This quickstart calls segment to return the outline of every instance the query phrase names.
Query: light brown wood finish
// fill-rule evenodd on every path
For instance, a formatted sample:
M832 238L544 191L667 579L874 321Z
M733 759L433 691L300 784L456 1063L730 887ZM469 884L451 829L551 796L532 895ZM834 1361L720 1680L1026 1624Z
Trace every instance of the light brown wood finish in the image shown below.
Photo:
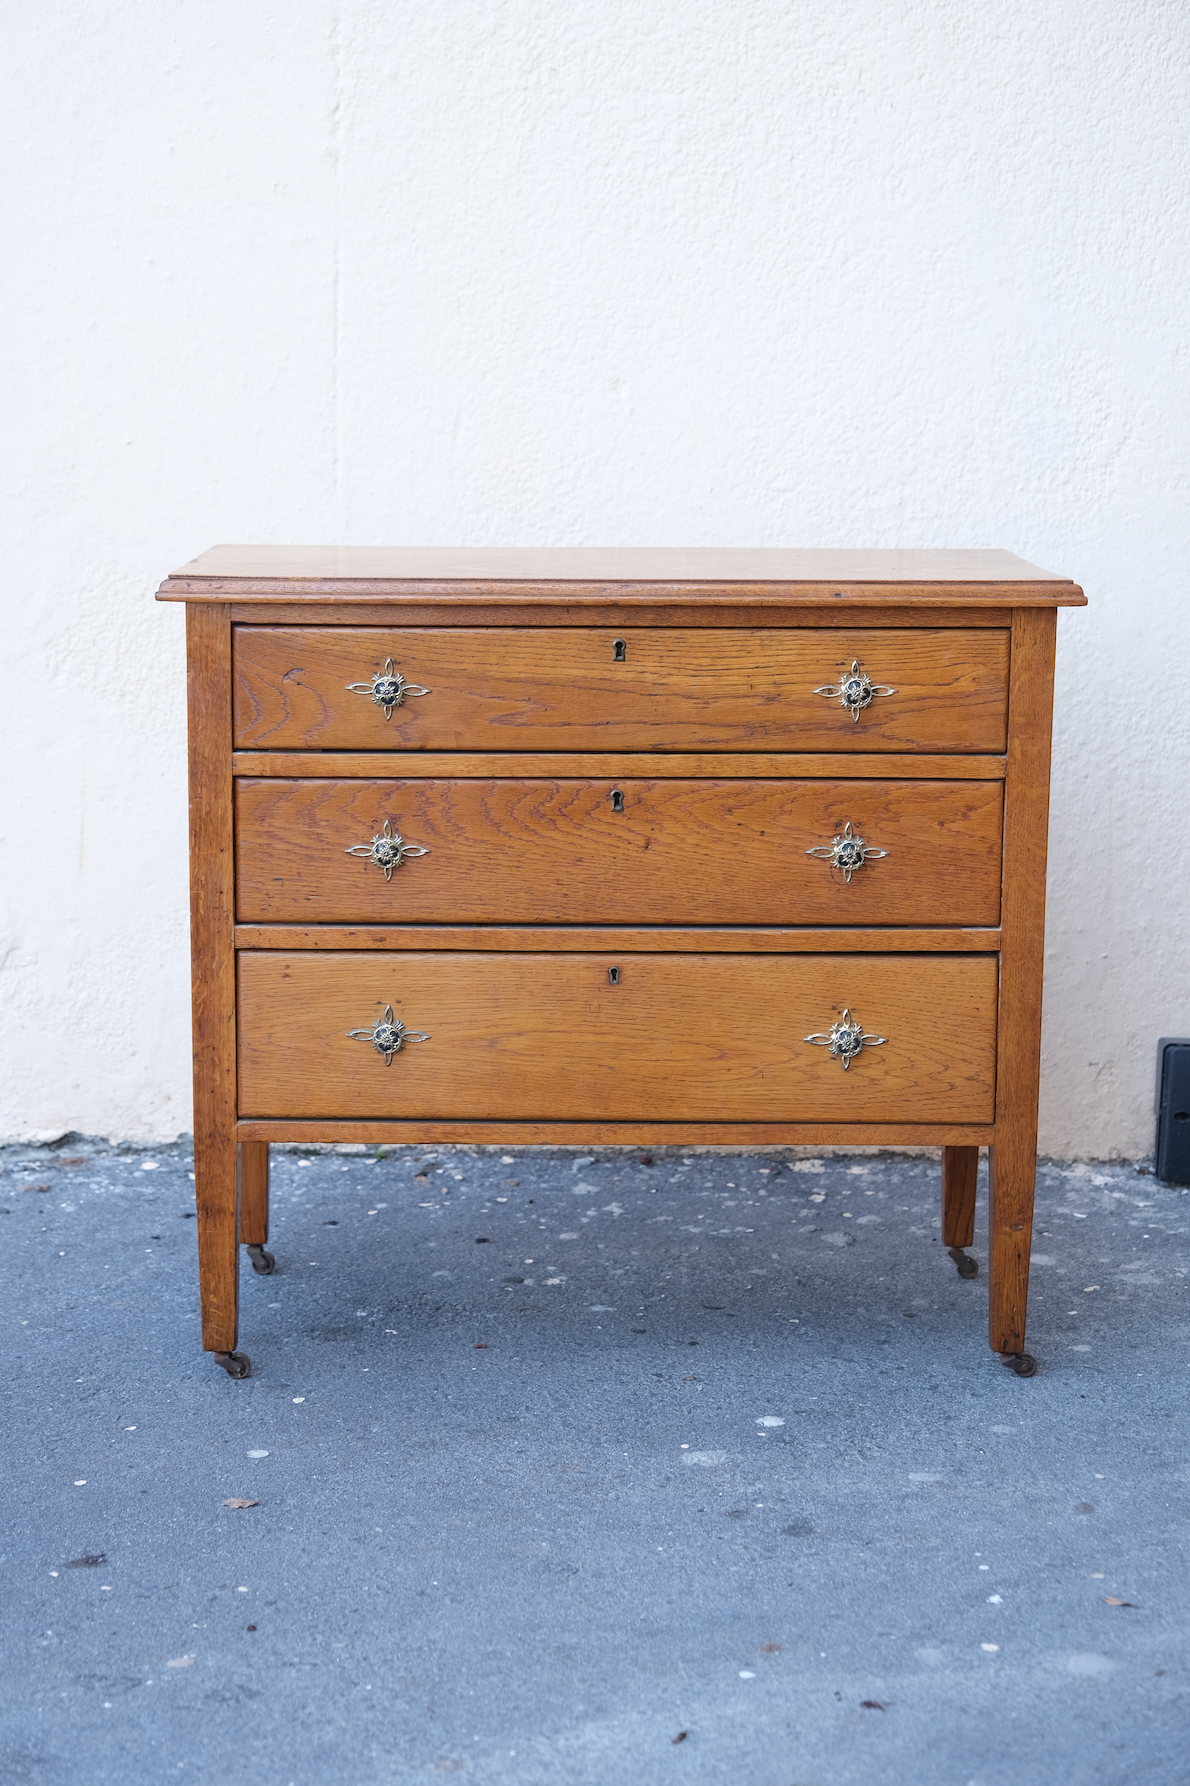
M249 1140L240 1140L240 1180L239 1239L242 1244L263 1246L268 1240L269 1180L269 1143Z
M234 918L234 838L229 765L231 746L231 623L226 605L187 609L188 734L195 1186L204 1348L230 1354L236 1347L238 1301L235 958L232 942Z
M414 771L419 779L497 779L503 777L617 778L626 775L659 779L798 779L1003 780L1007 758L998 754L932 755L817 753L691 753L607 752L603 753L418 751L412 761L408 752L378 751L288 751L246 750L233 753L233 771L238 777L334 777L338 779L404 778Z
M1044 950L1045 893L1056 616L1051 613L1022 611L1014 615L1010 688L1011 736L1005 792L1004 872L998 1025L999 1037L995 1140L989 1164L989 1338L993 1350L1009 1356L1024 1351L1035 1180Z
M943 1242L948 1248L967 1248L973 1244L978 1165L978 1146L946 1146L943 1152Z
M653 1120L646 1122L557 1122L397 1120L335 1121L244 1119L237 1125L240 1137L276 1142L424 1146L435 1145L566 1146L615 1145L639 1147L682 1146L749 1147L753 1146L928 1147L988 1145L993 1133L991 1125L936 1124L748 1123L680 1122Z
M1053 610L1084 602L1077 586L1003 554L507 554L228 548L182 569L159 596L189 602L195 968L196 1162L205 1345L222 1352L235 1346L236 1138L245 1146L239 1210L245 1239L267 1232L267 1146L272 1140L599 1146L938 1145L944 1150L944 1231L950 1245L969 1242L977 1148L991 1145L990 1342L1006 1357L1023 1351L1035 1159ZM674 922L668 899L707 878L698 846L745 808L742 884L781 883L792 848L770 872L768 807L771 780L803 801L838 802L871 843L890 847L851 807L877 784L913 782L913 799L1004 800L1002 925L942 923L936 882L916 873L921 908L880 926L854 902L816 924L759 924L752 900L739 924ZM439 869L461 843L486 899L523 857L551 864L526 895L533 913L596 897L584 837L597 831L607 885L668 920L609 926L606 897L589 923L446 922L437 903L419 923L380 904L372 922L326 923L324 901L292 922L231 923L231 809L234 775L260 783L245 860L271 913L266 858L290 857L282 898L299 889L293 803L334 785L301 842L319 846L323 820L414 787L418 814L436 827L431 855L397 870L383 898L411 892L413 869ZM887 1044L868 1047L848 1071L800 1038L825 1029L844 1003ZM585 801L607 783L646 796L650 828L635 853ZM853 658L899 694L851 718L810 689L837 679ZM365 696L347 695L391 654L406 676L436 691L384 718ZM431 1041L408 1044L390 1066L345 1030L370 1025L386 999ZM244 1101L236 1119L231 944L242 950ZM231 752L232 618L241 630L240 754ZM863 868L845 894L873 890L901 852ZM712 853L714 899L733 892ZM800 1017L809 991L822 1015Z
M999 916L1002 786L999 782L757 781L603 779L599 781L525 779L438 781L239 780L236 785L238 918L246 923L304 920L593 923L905 924L927 909L938 925L996 925ZM406 859L388 878L373 862L346 853L380 835L384 826L430 853ZM887 857L867 859L849 875L807 851L831 846L847 827Z
M616 594L614 590L579 596L556 592L548 601L541 591L534 602L519 589L500 601L449 593L449 586L398 598L381 592L369 600L353 600L334 584L317 596L308 585L290 587L305 591L304 600L280 594L273 585L260 585L263 593L235 601L238 624L309 626L315 619L327 624L398 627L608 627L618 634L637 628L764 629L815 628L1010 628L1012 609L999 605L1005 598L1001 590L995 606L940 607L921 592L918 605L893 606L885 593L870 589L862 603L844 591L842 599L824 608L822 591L802 600L782 597L753 602L746 593L723 586L725 593L712 599L709 590L677 596ZM214 588L243 597L237 584L197 584L198 595L180 595L171 583L163 600L204 600Z
M996 966L989 956L636 956L617 964L614 956L434 954L391 956L305 953L239 955L240 1109L244 1117L603 1119L613 1110L620 1120L699 1120L711 1102L723 1121L988 1122L993 1112ZM849 1069L803 1037L828 1031L845 1009L886 1045L868 1047ZM389 1065L350 1029L369 1029L388 1004L409 1029L429 1032L430 1042L408 1043Z
M826 926L795 928L640 926L564 926L544 930L539 926L422 925L418 926L262 925L238 925L234 933L237 950L309 950L417 952L426 950L499 952L630 953L953 953L995 953L999 947L999 928L851 928Z
M235 628L236 742L239 747L373 749L786 749L848 751L1002 752L1005 748L1008 634L995 631L723 631L675 628L639 632L628 642L625 662L614 661L615 634L599 628L475 629L258 628ZM429 688L426 696L409 696L388 721L367 694L350 692L350 684L368 684L389 657L409 682ZM814 693L845 675L853 660L894 695L876 697L856 721L837 701Z
M287 580L356 584L379 581L477 584L482 587L521 582L641 582L668 587L694 581L713 585L720 600L724 586L741 583L895 584L898 597L906 585L926 584L937 601L939 583L953 586L947 593L960 596L966 586L1010 584L1013 601L1019 600L1019 587L1047 587L1055 600L1074 587L1069 579L1047 572L1002 549L763 548L663 547L494 548L223 544L210 548L172 574L178 579Z

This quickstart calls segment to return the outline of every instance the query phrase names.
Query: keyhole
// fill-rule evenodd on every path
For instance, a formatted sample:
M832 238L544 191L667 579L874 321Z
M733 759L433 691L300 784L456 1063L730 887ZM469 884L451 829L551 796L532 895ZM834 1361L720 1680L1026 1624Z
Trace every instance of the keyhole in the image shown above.
M622 639L615 639L613 642L613 661L622 662L626 660L626 641Z
M610 795L612 810L617 813L623 812L624 808L624 796L622 791L618 789L613 789Z
M608 970L608 975L609 983L616 986L620 980L620 973L621 971L619 966L611 966Z

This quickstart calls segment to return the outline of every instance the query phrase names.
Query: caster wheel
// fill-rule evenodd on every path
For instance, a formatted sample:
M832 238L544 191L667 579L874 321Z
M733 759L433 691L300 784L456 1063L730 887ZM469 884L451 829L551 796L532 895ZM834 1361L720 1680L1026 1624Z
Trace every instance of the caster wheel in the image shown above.
M238 1352L225 1353L217 1352L213 1354L216 1363L227 1372L229 1376L235 1379L244 1379L250 1377L250 1360L247 1354Z
M1034 1356L1026 1352L1014 1355L1004 1355L1001 1360L1003 1364L1012 1369L1018 1376L1026 1378L1034 1376L1038 1369L1037 1361Z
M965 1279L974 1278L978 1273L979 1268L977 1260L964 1252L961 1247L951 1247L948 1254L954 1262L959 1276Z
M255 1272L262 1275L270 1275L276 1272L276 1258L261 1245L247 1245L246 1250Z

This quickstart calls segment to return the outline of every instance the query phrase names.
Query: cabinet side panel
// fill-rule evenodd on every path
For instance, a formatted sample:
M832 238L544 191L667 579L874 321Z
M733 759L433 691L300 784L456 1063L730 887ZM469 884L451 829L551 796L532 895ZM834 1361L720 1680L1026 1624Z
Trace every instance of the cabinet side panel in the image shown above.
M1014 1354L1024 1349L1036 1153L1044 951L1045 894L1056 617L1054 611L1018 610L1014 615L1011 650L1008 760L1006 773L995 1144L991 1163L989 1339L995 1351Z
M237 1261L236 1048L234 924L234 853L231 768L232 716L231 614L228 605L187 608L188 738L195 1170L204 1347L225 1353L235 1350L237 1313Z

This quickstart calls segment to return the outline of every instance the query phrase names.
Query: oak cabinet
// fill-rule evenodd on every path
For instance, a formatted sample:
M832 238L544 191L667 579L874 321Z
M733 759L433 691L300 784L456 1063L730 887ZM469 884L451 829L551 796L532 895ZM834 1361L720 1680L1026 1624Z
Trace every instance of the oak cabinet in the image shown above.
M1055 609L1084 602L1076 585L1001 552L523 552L221 547L170 575L158 598L188 604L196 1183L204 1344L234 1376L248 1373L237 1343L238 1244L267 1272L268 1143L280 1140L524 1144L935 1144L943 1150L943 1240L969 1277L978 1147L991 1148L990 1342L1023 1375L1034 1174Z

